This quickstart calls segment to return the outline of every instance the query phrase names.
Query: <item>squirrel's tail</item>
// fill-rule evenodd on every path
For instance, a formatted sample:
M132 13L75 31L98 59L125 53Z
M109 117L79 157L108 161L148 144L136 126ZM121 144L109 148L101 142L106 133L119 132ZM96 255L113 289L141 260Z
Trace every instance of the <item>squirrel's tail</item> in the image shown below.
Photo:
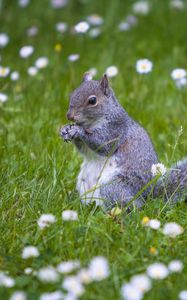
M166 201L177 202L175 201L187 200L187 158L186 158L182 160L173 165L169 171L157 181L157 183L154 188L153 193L154 198L158 198L164 196Z

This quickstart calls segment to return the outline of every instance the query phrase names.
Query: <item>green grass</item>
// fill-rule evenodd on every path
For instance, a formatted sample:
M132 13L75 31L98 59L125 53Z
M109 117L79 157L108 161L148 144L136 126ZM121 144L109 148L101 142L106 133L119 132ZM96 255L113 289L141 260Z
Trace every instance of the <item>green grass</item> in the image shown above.
M91 67L97 67L99 79L106 68L113 64L119 67L119 75L110 81L119 100L130 115L144 126L150 134L161 161L167 166L186 155L187 143L187 89L178 90L170 76L171 70L177 67L187 68L186 54L187 10L176 11L169 8L169 1L153 0L151 13L144 17L139 17L139 24L128 32L118 32L117 25L127 15L132 12L132 1L103 1L72 1L64 10L53 10L47 0L39 1L33 0L27 8L20 8L15 1L1 1L0 19L1 32L6 32L10 37L10 43L0 51L2 65L20 71L20 80L14 83L8 78L0 79L0 90L10 96L9 100L0 107L0 246L0 270L7 271L16 281L15 287L10 289L0 288L0 299L8 299L14 290L23 290L27 292L29 300L39 299L40 294L60 288L61 283L44 285L34 277L24 275L24 269L31 266L35 270L48 265L55 266L63 260L80 259L82 266L87 266L91 258L97 255L104 255L109 261L111 273L109 278L101 282L90 284L82 298L86 300L121 299L120 292L121 285L133 275L145 271L149 264L159 261L167 264L174 259L179 259L186 264L186 231L174 240L167 239L161 232L145 228L141 224L142 218L147 215L151 218L158 218L162 224L172 221L177 222L185 228L187 224L187 208L185 203L164 207L162 199L147 202L141 211L134 210L129 214L122 213L116 220L104 213L100 208L96 209L92 206L82 206L75 190L76 181L81 159L71 144L64 144L58 135L58 128L67 122L65 117L68 105L68 94L81 83L83 73ZM72 36L67 33L62 36L55 31L55 24L60 21L65 21L72 26L92 13L98 13L104 17L103 34L95 40L87 36ZM163 299L177 300L179 291L186 289L187 266L181 273L170 275L166 280L153 282L153 288L145 295L144 299L158 300ZM36 77L29 77L27 70L39 56L48 56L50 62L48 67L40 72ZM135 70L136 59L148 57L154 64L153 72L144 76L138 75ZM37 226L37 220L42 213L53 213L58 221L48 229L41 232ZM36 245L41 254L38 258L25 262L21 257L22 248L27 245ZM61 214L63 209L75 209L79 215L79 222L62 223ZM35 47L34 55L25 60L21 59L18 54L20 47L27 44ZM32 25L38 26L40 32L34 37L28 37L25 30ZM67 56L72 53L80 53L80 60L74 63L67 62ZM184 130L173 155L173 151L179 129L182 124ZM56 43L62 43L62 51L58 53L53 49ZM152 245L159 251L156 256L150 254L149 250Z

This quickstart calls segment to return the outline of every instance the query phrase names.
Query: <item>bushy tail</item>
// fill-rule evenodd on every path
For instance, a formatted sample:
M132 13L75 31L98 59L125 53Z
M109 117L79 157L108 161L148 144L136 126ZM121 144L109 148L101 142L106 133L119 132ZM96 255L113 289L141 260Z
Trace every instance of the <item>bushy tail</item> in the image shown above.
M173 165L166 175L162 176L158 181L155 187L153 192L154 198L158 198L164 196L166 201L170 200L173 202L178 201L187 200L187 158L186 158L182 160Z

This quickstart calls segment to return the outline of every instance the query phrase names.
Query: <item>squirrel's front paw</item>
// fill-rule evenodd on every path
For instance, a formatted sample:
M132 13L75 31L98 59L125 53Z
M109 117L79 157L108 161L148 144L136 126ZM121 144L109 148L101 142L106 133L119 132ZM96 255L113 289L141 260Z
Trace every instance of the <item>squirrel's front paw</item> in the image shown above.
M78 127L77 125L69 124L70 125L66 125L60 129L60 135L64 140L65 142L72 141L74 137L75 138L77 136L78 132Z

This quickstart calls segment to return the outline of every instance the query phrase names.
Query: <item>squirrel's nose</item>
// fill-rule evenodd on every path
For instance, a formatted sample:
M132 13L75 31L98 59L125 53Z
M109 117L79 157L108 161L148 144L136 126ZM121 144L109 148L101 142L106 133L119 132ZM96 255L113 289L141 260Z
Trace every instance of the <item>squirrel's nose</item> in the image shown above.
M70 111L68 111L67 115L67 119L71 121L75 121L74 117L74 113Z

